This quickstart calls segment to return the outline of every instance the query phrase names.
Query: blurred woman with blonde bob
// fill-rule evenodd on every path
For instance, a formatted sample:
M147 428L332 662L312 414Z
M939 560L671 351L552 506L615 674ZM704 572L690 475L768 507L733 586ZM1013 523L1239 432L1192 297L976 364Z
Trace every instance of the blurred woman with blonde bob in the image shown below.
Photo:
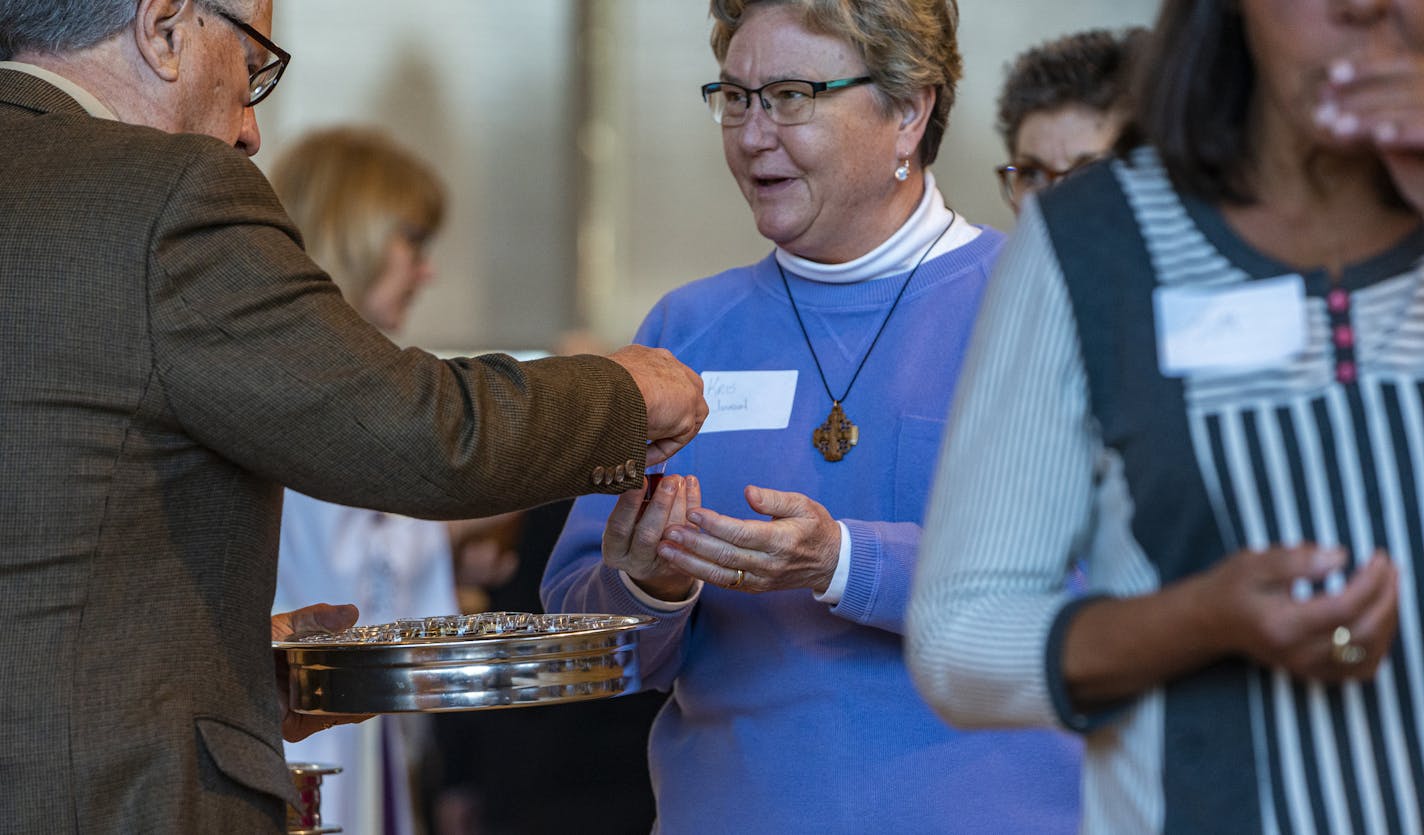
M400 331L415 295L434 275L425 251L427 241L439 228L444 215L445 190L432 168L376 131L353 128L334 128L311 133L300 140L274 165L271 180L287 211L303 233L309 255L327 270L348 300L369 321L391 334Z

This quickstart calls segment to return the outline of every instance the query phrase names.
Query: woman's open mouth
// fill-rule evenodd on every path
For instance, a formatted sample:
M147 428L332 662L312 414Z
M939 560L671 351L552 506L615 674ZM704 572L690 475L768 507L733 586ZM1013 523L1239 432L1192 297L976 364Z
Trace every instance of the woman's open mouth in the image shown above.
M775 192L785 187L793 182L793 178L785 177L753 177L753 183L757 191L762 192Z

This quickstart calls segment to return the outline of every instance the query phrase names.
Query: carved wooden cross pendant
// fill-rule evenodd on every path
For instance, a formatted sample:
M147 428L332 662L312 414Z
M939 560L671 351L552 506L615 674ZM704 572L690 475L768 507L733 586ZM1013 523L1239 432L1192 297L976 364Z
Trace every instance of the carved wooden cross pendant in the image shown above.
M813 431L813 444L828 462L840 461L858 441L859 431L858 427L847 419L839 402L834 402L826 422Z

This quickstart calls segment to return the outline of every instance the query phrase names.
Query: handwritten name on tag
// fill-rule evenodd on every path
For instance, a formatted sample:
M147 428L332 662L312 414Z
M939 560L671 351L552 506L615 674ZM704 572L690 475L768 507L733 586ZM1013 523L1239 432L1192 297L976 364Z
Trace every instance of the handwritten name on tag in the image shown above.
M1201 372L1242 371L1279 366L1299 355L1307 345L1307 325L1304 282L1300 275L1289 275L1224 287L1158 287L1154 294L1159 366L1163 376L1182 377Z
M709 415L702 428L702 433L750 430L774 430L787 428L795 393L798 370L778 371L703 371L702 376L704 383L704 396L709 408Z

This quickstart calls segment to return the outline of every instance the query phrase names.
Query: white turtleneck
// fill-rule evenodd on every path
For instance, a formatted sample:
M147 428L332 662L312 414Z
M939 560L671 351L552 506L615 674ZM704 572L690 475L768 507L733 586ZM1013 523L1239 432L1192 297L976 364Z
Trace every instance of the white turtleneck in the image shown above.
M828 264L801 258L778 246L774 255L783 268L803 278L826 283L852 283L903 274L922 261L938 257L971 241L979 235L980 230L948 208L931 172L927 168L924 172L924 193L915 210L901 227L875 249L851 261L837 264ZM932 244L934 251L926 255L926 251Z

